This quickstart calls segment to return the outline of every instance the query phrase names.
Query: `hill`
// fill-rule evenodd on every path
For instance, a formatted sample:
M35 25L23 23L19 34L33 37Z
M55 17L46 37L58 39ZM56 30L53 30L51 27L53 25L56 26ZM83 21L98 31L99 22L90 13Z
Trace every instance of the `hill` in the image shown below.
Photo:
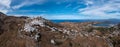
M52 22L41 17L32 18L23 16L22 17L8 16L2 13L0 13L0 47L120 47L120 31L119 26L115 26L110 28L105 28L101 27L95 28L91 26L92 23L91 22L77 23L72 23L66 22L58 24L54 23L52 23Z

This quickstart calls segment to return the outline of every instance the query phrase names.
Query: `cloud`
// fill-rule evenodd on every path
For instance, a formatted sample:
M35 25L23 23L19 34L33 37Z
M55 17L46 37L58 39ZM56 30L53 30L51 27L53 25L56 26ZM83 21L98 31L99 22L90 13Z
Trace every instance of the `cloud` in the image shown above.
M27 6L38 4L40 5L45 3L48 2L52 2L57 4L61 4L67 2L72 2L76 0L23 0L22 2L17 5L11 7L14 9L18 9L22 7ZM70 5L69 3L68 8ZM77 1L78 1L79 0L77 0Z
M89 0L85 0L85 5L89 6L90 5L94 4L94 2Z
M75 20L82 19L91 19L91 17L87 16L89 17L85 16L73 15L52 15L48 14L50 15L46 14L40 14L36 15L30 14L32 15L26 14L8 14L10 15L14 16L12 15L20 17L18 16L24 16L35 17L39 17L40 16L46 19L53 20L62 20L60 19L65 20L72 20L75 19L73 20L77 19ZM97 18L92 18L95 19Z
M11 0L0 0L0 5L2 5L8 8L10 8Z
M2 12L6 14L8 11L9 10L4 10L0 9L0 12Z
M0 12L7 13L9 11L11 2L13 0L0 0Z
M18 5L16 5L11 8L16 9L20 8L26 4L24 1L23 3L22 3Z
M22 7L32 5L37 4L41 4L45 2L47 0L35 0L37 1L33 0L21 0L23 1L18 4L14 4L14 6L10 5L15 2L11 2L14 0L0 0L0 12L2 12L6 14L7 13L11 11L12 13L13 11L13 9L18 9ZM42 12L41 10L40 12ZM45 11L44 10L44 12L45 12Z
M54 20L62 20L60 19L65 20L71 20L75 19L73 20L77 19L75 20L82 19L90 19L92 18L88 16L87 18L87 16L83 17L85 16L75 15L64 15L66 14L62 15L44 15L46 14L42 15L41 16L47 19Z
M68 8L72 6L72 4L68 4L68 6L67 4L65 8Z
M47 0L25 0L23 1L19 4L12 7L14 9L18 9L25 6L28 6L36 4L42 4Z
M120 17L120 4L119 6L120 2L119 0L111 0L107 2L106 3L102 1L99 1L99 3L93 4L91 6L87 6L86 8L79 9L79 13L85 15L92 16L105 17L114 18L118 18L119 15ZM95 3L95 1L91 1L94 3ZM110 13L113 12L115 13ZM88 4L87 3L87 5L88 5ZM100 4L101 4L101 5L100 6Z
M63 5L66 4L65 8L69 8L67 9L71 8L75 11L78 9L79 9L78 11L79 15L75 15L69 14L59 15L59 12L58 15L53 15L39 14L34 16L41 16L41 15L46 18L49 19L87 19L87 18L89 19L93 17L96 17L92 19L94 19L97 18L95 19L99 18L97 19L102 18L119 18L120 16L120 7L119 3L120 5L120 0L20 0L20 3L18 0L14 0L15 1L17 2L13 2L13 0L6 0L0 0L0 11L6 13L11 12L12 14L16 13L15 15L19 16L20 13L24 13L25 12L24 16L27 12L28 13L36 11L34 12L37 13L48 13L45 11L41 10L21 10L20 8L22 7L29 6L37 4L37 5L41 5L46 3L48 6L49 4L49 3L47 4L47 2L51 2L54 4L55 3L59 5ZM87 8L82 8L83 6L81 5L86 5L85 7ZM53 12L51 12L51 14L56 14ZM71 12L76 14L77 14L76 12ZM65 12L68 12L69 13L66 9ZM76 3L75 5L72 3ZM29 15L27 16L31 16L33 15ZM10 4L13 3L12 5ZM30 13L32 14L34 13ZM62 11L62 8L61 9ZM48 10L49 12L49 9ZM84 16L81 16L82 15Z
M46 13L48 11L40 10L36 10L33 9L29 10L22 10L12 11L9 12L13 13L30 13L30 14L35 13ZM31 12L32 12L33 13L31 13Z

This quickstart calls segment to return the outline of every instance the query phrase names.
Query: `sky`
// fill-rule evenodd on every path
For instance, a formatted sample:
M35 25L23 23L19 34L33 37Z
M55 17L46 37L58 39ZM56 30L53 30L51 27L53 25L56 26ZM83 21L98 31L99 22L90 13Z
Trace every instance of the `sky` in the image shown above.
M8 15L21 16L25 16L34 17L41 16L47 19L120 19L120 0L0 0L0 12L2 12Z

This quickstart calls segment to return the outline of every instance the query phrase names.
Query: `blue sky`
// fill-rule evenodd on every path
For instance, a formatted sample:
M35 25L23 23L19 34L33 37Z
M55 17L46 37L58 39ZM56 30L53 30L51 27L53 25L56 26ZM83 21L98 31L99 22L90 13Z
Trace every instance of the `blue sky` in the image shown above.
M28 16L32 17L41 16L47 19L112 19L110 18L120 19L120 0L0 0L0 11L4 13L9 15L22 16Z

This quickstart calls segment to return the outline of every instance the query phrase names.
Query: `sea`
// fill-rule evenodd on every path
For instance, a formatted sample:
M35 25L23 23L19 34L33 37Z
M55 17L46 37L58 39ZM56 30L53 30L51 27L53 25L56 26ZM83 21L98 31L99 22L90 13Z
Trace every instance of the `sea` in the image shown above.
M104 19L100 20L49 20L52 21L54 23L69 22L75 22L73 23L83 22L102 22L100 24L96 24L93 26L99 26L108 27L112 25L115 25L120 23L120 19Z
M91 22L88 20L51 20L52 22L57 23L68 22L75 22L73 23L82 22Z

